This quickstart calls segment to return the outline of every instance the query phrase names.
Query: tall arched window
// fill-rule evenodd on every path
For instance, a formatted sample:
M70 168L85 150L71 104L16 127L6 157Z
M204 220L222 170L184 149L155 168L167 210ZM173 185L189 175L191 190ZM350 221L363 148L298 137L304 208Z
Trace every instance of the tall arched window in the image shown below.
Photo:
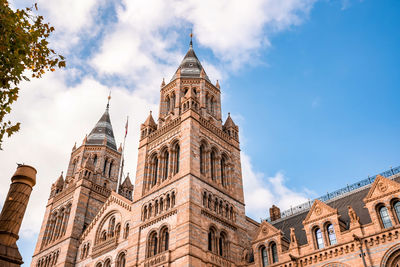
M382 223L384 228L387 228L392 227L392 222L391 222L389 214L387 208L384 206L383 206L379 208L379 212Z
M169 159L169 154L168 150L166 150L163 155L164 162L163 171L163 180L167 179L168 175Z
M227 256L227 238L225 233L223 232L220 233L219 244L219 255L225 257Z
M108 177L111 177L111 175L113 164L111 161L109 165Z
M168 195L167 193L166 204L166 209L169 209L170 207L171 202L170 197L169 193Z
M215 251L215 244L214 246L215 238L215 231L212 229L210 229L208 235L208 250L211 251Z
M105 175L106 171L106 170L108 159L105 159L104 165L103 168L103 175Z
M395 211L398 222L400 223L400 201L396 201L393 206L394 210Z
M125 229L124 237L125 239L128 238L129 234L130 227L129 223L127 223Z
M161 230L161 241L160 252L167 251L169 248L169 234L168 229L169 228L165 227Z
M201 145L200 148L200 172L202 175L205 171L204 164L204 145Z
M170 99L167 95L166 102L166 113L168 114L170 110L170 104L171 106Z
M104 264L104 267L111 267L111 260L109 259L107 259Z
M213 151L211 151L210 157L211 175L211 179L214 180L215 180L215 152Z
M316 242L317 248L320 249L324 248L324 242L321 229L320 228L316 228L314 231Z
M144 207L143 216L143 221L147 219L147 206Z
M125 267L126 262L126 258L125 253L121 253L118 257L117 262L117 267Z
M148 242L148 257L151 257L157 254L158 250L157 249L158 245L158 241L157 234L158 233L154 232L150 234Z
M157 155L154 155L152 161L152 185L155 185L157 183L158 175L158 160Z
M175 205L176 200L175 193L176 192L172 192L171 197L171 207L174 207Z
M223 157L221 157L220 165L221 169L220 168L221 174L220 173L221 177L221 182L223 186L226 186L226 179L225 175L226 177L225 168L225 158Z
M206 207L207 207L207 195L205 191L203 194L203 206Z
M96 267L102 267L102 263L100 262L98 263L97 263Z
M114 236L115 222L115 217L113 217L110 219L109 226L109 234L112 238Z
M180 148L179 144L176 144L175 147L175 158L174 160L175 164L175 168L174 172L175 174L179 172L180 164Z
M175 93L174 93L171 98L171 111L174 112L176 98Z
M98 159L97 154L95 154L93 159L93 163L96 168L97 161Z
M261 258L262 266L265 267L269 265L268 256L267 250L265 246L262 246L260 249Z
M333 245L337 244L337 241L335 233L334 226L332 224L328 224L326 228L327 229L327 233L329 241L330 246L331 245Z
M277 246L275 242L272 242L270 246L272 259L272 263L277 263L278 261L278 255Z

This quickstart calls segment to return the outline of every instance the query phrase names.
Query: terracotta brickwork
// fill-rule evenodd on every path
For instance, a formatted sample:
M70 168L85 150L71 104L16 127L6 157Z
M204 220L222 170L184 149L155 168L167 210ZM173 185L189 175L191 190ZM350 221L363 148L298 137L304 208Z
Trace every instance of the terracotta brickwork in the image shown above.
M31 266L41 267L58 266L98 267L153 266L221 266L225 267L244 266L397 266L400 258L400 228L399 224L400 208L400 177L378 177L370 188L367 186L340 198L325 202L316 200L308 211L282 218L279 207L274 206L270 209L272 221L258 223L247 217L245 211L239 140L239 129L228 113L226 121L222 121L220 84L212 84L191 46L169 84L163 80L160 90L160 106L157 120L150 114L141 127L136 177L134 187L128 177L117 190L121 149L117 150L107 109L98 123L80 147L74 146L66 177L60 176L53 185L35 252Z

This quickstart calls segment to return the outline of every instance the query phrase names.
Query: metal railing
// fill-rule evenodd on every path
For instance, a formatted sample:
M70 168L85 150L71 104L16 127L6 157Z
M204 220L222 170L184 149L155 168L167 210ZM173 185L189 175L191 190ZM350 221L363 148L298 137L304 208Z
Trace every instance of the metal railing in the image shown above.
M327 202L327 201L343 195L368 185L372 184L375 180L377 175L372 176L368 178L352 184L332 192L324 195L320 197L315 198L323 202ZM313 199L309 201L301 204L290 208L282 212L281 213L281 219L310 209L314 201ZM400 173L400 166L396 167L378 174L385 177L389 177L396 174ZM269 217L264 220L269 222L271 221Z

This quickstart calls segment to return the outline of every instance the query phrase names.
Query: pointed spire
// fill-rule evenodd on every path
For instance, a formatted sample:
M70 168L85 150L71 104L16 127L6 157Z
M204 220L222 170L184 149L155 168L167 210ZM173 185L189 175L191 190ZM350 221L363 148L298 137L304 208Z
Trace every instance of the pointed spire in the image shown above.
M121 186L124 187L126 187L130 189L133 188L133 185L130 179L129 174L130 173L128 173L124 181Z
M161 85L161 87L164 87L165 85L165 79L163 78Z
M122 143L120 143L120 145L118 149L118 153L119 151L121 154L122 150Z
M61 174L57 180L56 183L56 187L59 188L63 188L64 184L64 180L63 173L62 171Z
M113 130L111 123L109 112L109 104L111 97L111 92L109 96L108 95L108 100L105 112L103 114L92 130L87 138L87 142L85 142L89 145L105 145L115 150L117 150L116 142L115 142Z
M86 144L87 140L87 134L86 134L83 140L82 145Z
M157 125L154 120L152 116L152 111L150 111L149 115L146 120L143 124L143 126L149 126L153 128L156 128L157 126Z
M190 48L194 47L193 46L192 38L193 36L192 30L191 28L190 39Z
M72 151L76 150L76 142L75 142L73 147L72 150Z
M220 85L218 80L217 79L216 86L219 90L220 89Z
M107 103L106 110L109 110L109 105L111 97L111 92L110 90L109 95L107 98L108 99Z
M189 49L171 80L173 80L179 77L200 78L198 77L204 78L208 81L210 82L210 81L206 73L201 64L194 51L193 46L193 42L192 40L193 34L191 33Z
M233 121L230 115L230 113L229 111L228 116L224 124L224 128L236 127L236 125Z

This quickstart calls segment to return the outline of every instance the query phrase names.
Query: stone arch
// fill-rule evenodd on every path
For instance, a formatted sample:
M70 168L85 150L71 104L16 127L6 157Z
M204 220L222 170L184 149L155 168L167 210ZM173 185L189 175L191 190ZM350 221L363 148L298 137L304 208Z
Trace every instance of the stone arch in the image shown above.
M116 210L112 210L104 216L98 225L97 228L95 236L95 244L99 242L101 239L101 235L104 230L107 231L108 228L104 228L105 224L109 221L108 220L114 216L116 224L121 221L121 216L120 212Z
M386 251L381 261L380 266L381 267L396 267L400 266L400 244L397 244L393 246Z

